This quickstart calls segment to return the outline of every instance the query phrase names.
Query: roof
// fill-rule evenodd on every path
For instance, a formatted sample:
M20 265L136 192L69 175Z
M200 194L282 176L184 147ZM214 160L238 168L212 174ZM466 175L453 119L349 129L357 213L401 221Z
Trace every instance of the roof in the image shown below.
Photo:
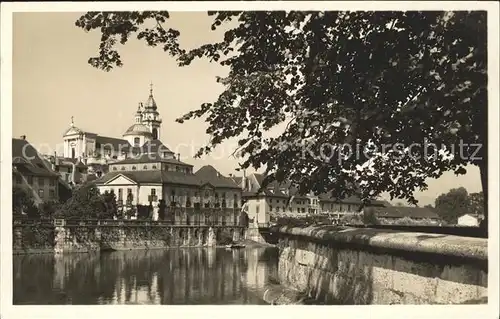
M200 186L201 184L199 179L193 174L186 174L181 172L163 171L156 170L154 171L142 171L110 172L106 174L99 179L95 180L96 184L104 184L109 181L120 175L122 175L138 183L165 183L172 184L189 185Z
M211 165L207 165L200 168L195 174L200 180L203 185L208 183L215 187L220 188L235 188L240 189L240 186L235 183L231 178L224 176Z
M419 218L440 219L439 215L436 214L433 210L426 207L400 207L392 206L390 207L369 207L365 208L365 212L374 212L377 217L384 218L401 218L405 217L414 218Z
M77 158L73 158L57 157L56 160L57 161L56 165L61 166L72 166L74 163L77 168L84 168L88 166L86 165Z
M164 158L159 155L160 154L156 154L152 153L154 154L143 154L136 157L136 156L132 157L119 161L115 162L109 165L131 164L151 163L155 163L157 162L175 164L192 167L193 165L188 164L178 160L174 158Z
M141 148L141 152L146 154L151 153L165 153L165 152L169 153L173 155L174 153L158 139L153 139L155 140L150 140L145 143L144 144Z
M243 180L243 178L242 177L232 176L231 178L236 184L241 185Z
M12 158L19 162L25 161L34 164L44 164L43 160L36 149L26 140L16 138L12 138Z
M47 177L51 177L58 178L59 176L57 173L53 172L41 167L32 165L28 163L24 164L14 164L14 172L18 172L26 176L34 176Z
M103 148L101 149L108 150L112 150L116 152L119 151L124 150L128 150L130 146L129 142L127 140L109 137L101 136L97 136L96 139L96 149Z
M132 135L139 135L152 136L152 134L149 130L149 129L146 125L139 123L135 123L127 129L123 136Z
M144 106L146 110L152 110L156 111L157 109L157 105L155 99L154 100L152 89L150 90L150 94Z

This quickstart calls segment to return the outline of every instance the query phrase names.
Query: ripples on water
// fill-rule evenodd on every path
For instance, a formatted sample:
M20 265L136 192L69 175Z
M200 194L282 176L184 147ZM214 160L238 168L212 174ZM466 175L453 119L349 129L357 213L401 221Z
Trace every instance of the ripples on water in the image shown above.
M276 277L278 253L275 248L258 248L235 250L201 248L177 249L141 251L124 251L105 253L86 254L13 256L13 300L14 304L178 304L263 304L259 291L271 280Z

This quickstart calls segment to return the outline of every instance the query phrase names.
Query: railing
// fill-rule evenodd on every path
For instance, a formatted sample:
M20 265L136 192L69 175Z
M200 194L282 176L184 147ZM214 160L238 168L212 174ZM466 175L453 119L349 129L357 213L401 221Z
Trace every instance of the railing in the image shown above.
M104 219L100 220L96 219L81 220L71 219L63 220L65 219L56 219L52 220L44 219L19 219L13 221L14 226L49 226L86 227L96 227L100 226L105 227L160 227L171 226L188 227L192 226L209 227L242 227L244 226L237 222L218 221L192 220L179 219L159 220L155 221L151 220L130 220L124 219L120 220L108 219Z

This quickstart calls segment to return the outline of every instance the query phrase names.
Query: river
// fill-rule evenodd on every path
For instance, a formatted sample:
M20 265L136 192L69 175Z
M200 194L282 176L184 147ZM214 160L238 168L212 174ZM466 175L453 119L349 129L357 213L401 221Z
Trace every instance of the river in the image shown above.
M172 305L227 304L265 304L260 297L263 286L277 276L278 252L276 248L252 248L229 250L221 248L178 248L161 250L104 252L87 254L48 255L31 255L13 256L13 301L15 305L25 304L38 305L91 304L168 304Z

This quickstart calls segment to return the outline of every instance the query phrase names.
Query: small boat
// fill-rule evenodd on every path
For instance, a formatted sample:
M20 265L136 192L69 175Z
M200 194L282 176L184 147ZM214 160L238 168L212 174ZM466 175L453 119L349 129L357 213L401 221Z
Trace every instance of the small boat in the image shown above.
M228 244L227 246L226 244L226 249L236 249L245 248L245 245L241 244Z

